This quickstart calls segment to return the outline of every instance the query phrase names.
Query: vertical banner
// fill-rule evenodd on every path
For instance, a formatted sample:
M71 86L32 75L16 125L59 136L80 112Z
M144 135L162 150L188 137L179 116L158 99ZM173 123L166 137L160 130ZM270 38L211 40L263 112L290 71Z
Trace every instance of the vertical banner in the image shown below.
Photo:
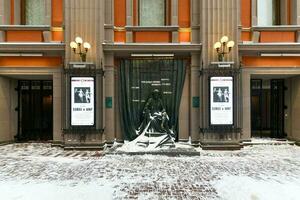
M210 77L210 124L213 125L233 125L233 77Z
M71 77L71 126L94 126L95 105L94 100L94 77Z

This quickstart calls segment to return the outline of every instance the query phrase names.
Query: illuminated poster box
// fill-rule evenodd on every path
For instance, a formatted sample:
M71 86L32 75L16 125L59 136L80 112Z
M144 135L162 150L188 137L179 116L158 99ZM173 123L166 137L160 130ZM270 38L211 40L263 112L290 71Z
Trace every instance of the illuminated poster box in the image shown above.
M210 124L213 125L233 125L233 77L227 76L229 77L210 77Z
M95 93L94 86L94 77L71 77L71 126L94 126L95 120L94 121L95 115L95 101L94 103L95 98L94 93Z

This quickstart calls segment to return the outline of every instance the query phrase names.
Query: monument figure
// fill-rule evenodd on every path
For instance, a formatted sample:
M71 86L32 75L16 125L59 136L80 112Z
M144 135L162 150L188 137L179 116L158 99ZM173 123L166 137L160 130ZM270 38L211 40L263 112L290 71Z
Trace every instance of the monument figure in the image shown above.
M168 122L169 124L169 117L166 111L166 109L161 98L160 97L160 93L158 89L154 89L156 90L153 90L151 96L147 101L143 110L143 118L142 122L137 131L138 137L136 140L137 141L142 137L155 137L159 136L162 137L162 141L157 142L157 146L159 146L165 143L166 142L170 141L174 142L175 136L173 132L169 127Z

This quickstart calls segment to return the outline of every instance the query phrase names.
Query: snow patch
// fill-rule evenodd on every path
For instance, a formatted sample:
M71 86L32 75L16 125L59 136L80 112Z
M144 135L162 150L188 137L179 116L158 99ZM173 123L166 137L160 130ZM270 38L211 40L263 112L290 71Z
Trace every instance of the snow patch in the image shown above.
M281 199L290 200L295 200L299 199L300 193L300 180L286 180L285 177L276 177L276 179L265 179L267 180L259 179L255 179L251 177L243 176L234 176L223 176L220 180L216 181L212 184L215 188L219 196L224 200L242 200L240 199L247 200L283 200Z
M113 188L109 186L100 186L95 183L68 183L67 185L65 181L63 185L59 182L53 181L55 182L40 182L34 181L36 182L16 181L6 181L4 182L0 182L1 194L1 199L9 200L10 199L35 200L50 200L57 199L72 200L76 199L85 200L93 200L98 198L104 200L113 199Z

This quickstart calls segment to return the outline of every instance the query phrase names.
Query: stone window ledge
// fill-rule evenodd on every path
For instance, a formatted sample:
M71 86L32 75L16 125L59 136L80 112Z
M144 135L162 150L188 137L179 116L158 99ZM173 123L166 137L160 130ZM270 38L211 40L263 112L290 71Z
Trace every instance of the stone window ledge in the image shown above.
M51 29L49 25L0 25L0 31L33 31L31 30L40 31L50 31Z
M46 43L40 42L42 43L34 42L21 43L11 42L3 42L5 43L0 42L0 52L8 53L11 52L28 52L26 51L33 52L42 52L55 51L64 52L65 50L65 44L63 43L55 43L57 42Z
M253 26L252 29L254 31L300 31L300 25L278 25L274 26Z

